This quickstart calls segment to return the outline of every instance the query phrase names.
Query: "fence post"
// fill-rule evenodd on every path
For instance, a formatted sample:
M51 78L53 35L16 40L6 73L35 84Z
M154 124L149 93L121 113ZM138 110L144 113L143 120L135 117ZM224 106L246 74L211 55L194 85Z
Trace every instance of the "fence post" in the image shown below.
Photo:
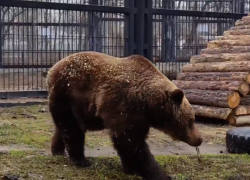
M245 0L241 0L240 3L241 3L240 6L240 13L245 13Z
M135 3L135 7L137 8L137 12L135 16L135 36L134 34L135 40L135 49L134 54L138 54L144 56L150 60L151 62L152 60L152 40L153 36L152 29L152 0L137 0L133 3Z
M152 9L153 3L152 5L152 0L146 0L145 4L147 9L145 16L146 17L145 22L145 29L144 27L145 32L144 37L145 41L144 52L144 56L150 60L151 62L153 61L152 56L152 48L153 32L153 27L152 29L153 23L153 18Z
M133 1L129 0L125 0L125 7L129 7L130 11L129 15L126 14L125 17L125 56L127 56L131 55L135 53L135 41L134 37L135 33L135 20L134 22L135 15L134 11L135 7L134 5L135 5Z
M2 59L3 55L2 57L3 53L2 55L3 46L3 42L2 44L3 41L2 30L3 27L1 26L3 26L2 21L2 10L0 10L0 68L3 64L2 63Z

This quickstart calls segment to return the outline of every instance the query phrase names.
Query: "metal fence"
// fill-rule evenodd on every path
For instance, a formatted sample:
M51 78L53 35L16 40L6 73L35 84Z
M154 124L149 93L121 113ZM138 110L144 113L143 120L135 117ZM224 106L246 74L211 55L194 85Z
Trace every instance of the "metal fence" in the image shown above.
M134 54L141 54L153 61L158 68L170 79L174 79L181 69L184 64L188 63L191 56L200 53L201 49L206 48L208 41L213 40L218 36L222 35L224 31L229 29L234 25L235 21L239 19L249 11L249 0L145 0L138 0L134 1L128 0L36 0L25 1L17 0L0 0L0 98L4 98L12 96L31 96L46 95L46 89L45 80L42 76L42 73L47 71L55 62L68 55L77 52L91 50L106 53L115 56L122 57Z

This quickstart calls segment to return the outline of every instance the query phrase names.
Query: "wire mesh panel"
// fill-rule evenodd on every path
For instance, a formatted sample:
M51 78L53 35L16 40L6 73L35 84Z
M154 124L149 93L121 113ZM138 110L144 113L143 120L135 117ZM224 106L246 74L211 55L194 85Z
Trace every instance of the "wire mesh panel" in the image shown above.
M212 12L216 12L229 13L229 12L236 13L240 13L249 12L249 0L153 0L153 8L163 8L179 10L198 11Z
M64 10L56 9L49 9L18 7L6 7L2 6L0 12L1 22L1 41L0 76L0 91L46 90L45 81L41 74L47 71L48 68L61 59L73 53L90 50L106 53L110 55L121 57L125 56L125 15L121 13L108 13L89 11Z
M153 42L152 46L153 54L153 60L156 64L156 65L165 75L171 79L175 79L178 73L180 73L182 66L186 64L190 61L191 56L195 55L200 54L201 50L206 48L209 41L215 40L218 36L222 36L224 31L228 30L233 27L237 18L204 17L196 16L192 16L191 13L195 11L190 12L190 15L186 16L181 15L181 12L177 13L173 15L166 10L166 15L160 15L156 12L153 16ZM179 1L169 0L171 1L163 0L154 0L153 7L157 8L170 9L183 9L187 8L191 11L193 6L197 3L197 10L216 11L210 6L213 1ZM227 7L226 1L215 1L213 2L220 3L225 3L225 7ZM187 7L188 4L191 7ZM219 12L219 9L215 10ZM200 8L205 7L202 9Z
M30 1L44 2L61 3L73 4L77 4L92 5L90 4L99 5L111 6L118 7L124 7L125 2L124 1L126 0L27 0Z
M215 39L233 26L236 20L241 18L243 14L249 12L249 0L137 0L135 1L125 0L23 0L0 0L0 97L2 92L11 91L37 91L46 90L45 80L42 76L52 65L61 59L73 53L90 50L100 52L119 57L127 56L137 52L153 61L157 67L170 79L175 79L182 66L190 61L190 57L194 55L199 54L202 49L206 48L208 42Z

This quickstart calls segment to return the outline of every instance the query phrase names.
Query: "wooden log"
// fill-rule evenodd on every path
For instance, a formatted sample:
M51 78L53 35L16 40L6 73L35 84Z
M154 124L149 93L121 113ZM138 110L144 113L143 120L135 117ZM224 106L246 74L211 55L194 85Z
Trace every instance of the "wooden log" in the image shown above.
M214 49L212 48L217 48L221 47L221 48L233 46L250 46L250 42L249 41L235 40L216 40L208 42L207 48ZM250 32L250 30L248 31ZM248 34L250 35L250 33Z
M246 16L244 16L240 19L243 21L250 21L250 17L249 14Z
M235 22L235 26L234 27L248 25L250 25L250 20L248 20L244 19L246 20L240 19Z
M171 81L179 88L182 89L191 89L208 90L212 90L217 91L215 90L226 91L235 91L239 92L242 96L246 96L248 94L249 90L249 85L247 82L241 81L188 81L176 80Z
M207 49L202 49L200 54L214 54L229 53L246 53L250 52L250 46L231 46L231 47L215 48L211 49L205 48Z
M232 114L235 115L245 115L249 114L250 116L250 105L248 106L239 105L239 106L234 109L233 108Z
M250 62L248 61L242 61L240 62L220 62L206 63L188 64L184 65L182 68L182 72L249 72L250 70Z
M188 100L191 104L200 105L205 105L219 107L230 108L234 108L238 106L240 102L240 98L241 100L239 93L234 91L209 91L205 90L189 89L183 89L185 95Z
M217 37L217 40L235 40L246 41L250 41L250 35L230 35L226 36L221 36Z
M224 32L223 34L224 36L233 35L250 35L250 29L239 29L235 30L229 30Z
M185 73L179 73L177 76L177 80L192 81L243 81L241 80L245 81L250 84L250 73L248 72L202 72L198 73L194 72L190 72Z
M200 55L196 55L191 57L190 63L193 64L208 62L222 62L231 61L235 62L242 61L250 61L250 53L242 53L232 54L224 53L222 54L210 55L206 54Z
M196 105L192 105L193 108L195 112L195 115L204 117L220 119L226 120L230 114L232 110L233 109L227 108L221 108L208 106Z
M231 29L235 31L237 30L250 29L250 23L249 25L250 22L247 23L239 26L236 26Z
M245 115L239 116L229 115L228 119L226 120L228 120L230 125L235 126L239 126L250 125L250 115Z
M250 95L248 95L244 97L241 99L240 105L249 106L250 106Z

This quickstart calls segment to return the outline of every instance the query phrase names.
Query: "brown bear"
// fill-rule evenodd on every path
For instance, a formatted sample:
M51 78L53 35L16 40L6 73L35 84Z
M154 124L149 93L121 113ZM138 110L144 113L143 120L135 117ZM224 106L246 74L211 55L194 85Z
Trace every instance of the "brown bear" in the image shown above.
M194 111L188 101L185 97L182 90L178 89L170 80L159 71L155 67L149 60L139 55L134 55L124 58L118 58L101 53L88 51L74 54L64 58L55 64L48 72L46 80L48 86L49 98L49 108L56 128L52 140L51 149L53 155L63 155L66 148L70 158L75 165L86 167L90 165L86 159L84 153L84 146L85 132L88 130L92 131L97 130L109 129L111 138L121 160L125 174L139 174L143 179L150 180L165 180L170 179L159 166L150 152L146 140L150 127L157 129L169 135L174 139L183 141L192 146L200 146L203 141L194 123L195 119Z

